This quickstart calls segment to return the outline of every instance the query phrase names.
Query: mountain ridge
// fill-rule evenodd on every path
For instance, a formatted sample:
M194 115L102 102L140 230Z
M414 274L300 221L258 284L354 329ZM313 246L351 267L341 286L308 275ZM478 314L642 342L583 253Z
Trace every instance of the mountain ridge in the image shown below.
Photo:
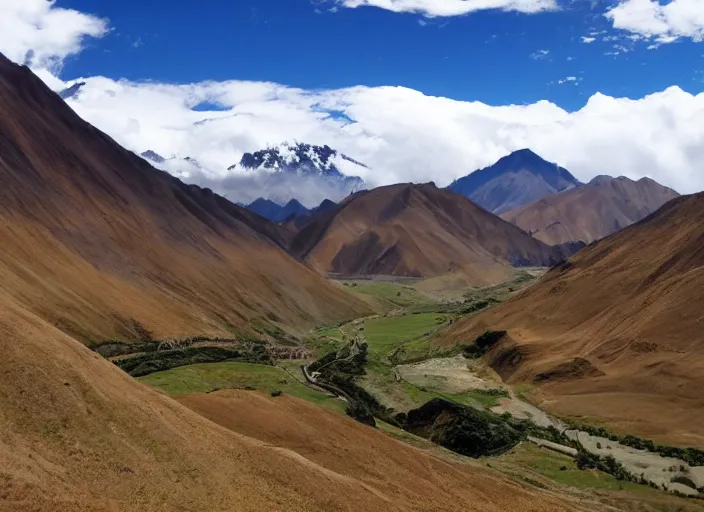
M531 150L526 148L514 152L501 158L493 165L476 171L454 181L447 188L468 198L487 210L497 214L526 205L544 197L572 188L582 186L580 182L567 170L555 164L546 161Z
M560 379L542 382L536 397L549 412L563 416L584 417L621 431L666 443L704 447L704 437L697 427L704 419L704 401L698 391L704 384L704 367L701 306L704 302L704 193L675 198L644 219L591 245L549 272L537 283L505 303L490 310L460 321L447 332L442 341L445 346L462 342L489 329L509 331L507 338L488 355L488 360L508 383L533 383L537 374L547 374L577 358L585 359L597 371L586 377L565 375Z
M285 241L278 227L206 189L184 183L121 147L103 133L81 120L63 101L26 68L0 60L0 154L0 174L3 178L0 214L6 221L0 232L5 251L0 255L0 272L5 272L6 289L16 297L22 297L24 306L64 326L65 331L87 342L131 333L136 321L159 336L188 336L196 334L227 334L231 328L248 330L251 318L268 315L293 328L340 315L350 317L367 308L338 291L283 252ZM36 268L13 258L33 250L39 251L31 259ZM32 267L35 277L27 278L27 269Z
M291 252L323 273L347 275L368 275L379 274L428 277L461 270L468 272L479 282L488 282L505 275L511 265L549 266L562 260L565 254L534 239L521 230L473 204L468 199L430 184L421 185L399 184L357 193L326 213L316 216L295 235L289 245ZM487 279L482 278L480 268L485 270Z
M663 186L646 177L636 181L623 177L614 178L603 175L594 178L586 185L544 198L523 207L503 213L500 217L515 224L542 241L551 245L555 245L578 241L589 243L602 238L641 220L657 210L670 200L680 196L673 190Z

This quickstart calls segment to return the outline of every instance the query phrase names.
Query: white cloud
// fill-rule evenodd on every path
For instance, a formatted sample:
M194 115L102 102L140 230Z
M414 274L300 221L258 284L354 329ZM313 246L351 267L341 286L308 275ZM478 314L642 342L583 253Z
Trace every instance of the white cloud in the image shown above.
M625 30L647 38L654 38L661 44L673 42L680 38L689 38L698 42L704 41L704 3L700 0L671 0L663 5L657 0L621 0L618 4L609 10L605 15L613 24L614 28Z
M25 63L36 69L44 68L56 71L60 68L65 58L81 51L85 37L100 37L108 31L107 22L100 18L73 10L57 7L54 1L40 0L0 0L0 52L13 61Z
M443 17L458 16L482 10L497 9L527 13L534 13L558 9L557 0L333 0L342 7L353 8L371 6L399 13L416 13L431 17Z
M561 85L567 83L574 83L574 85L578 85L582 80L582 78L579 78L575 76L569 76L559 80L558 81L557 83Z
M196 158L204 167L202 174L188 178L238 200L233 171L226 171L244 153L289 140L328 145L370 166L356 173L373 185L434 181L440 186L491 163L511 151L528 146L551 161L557 161L585 181L599 174L625 175L636 179L647 175L682 192L704 190L704 176L700 163L704 158L704 94L692 95L676 87L636 100L594 94L581 110L570 113L547 101L526 105L495 106L426 95L403 87L360 87L323 91L308 91L275 84L234 81L177 85L138 83L90 77L76 99L68 101L80 115L111 135L123 145L140 153L150 148L166 157L174 154ZM211 101L230 110L206 112L192 111L192 106Z
M595 41L596 39L597 38L593 37L582 36L581 38L583 43L588 44L589 44Z
M625 175L632 178L651 177L682 192L704 190L704 176L699 163L704 160L704 94L692 95L676 87L636 100L594 94L580 111L568 112L545 100L527 105L494 106L425 95L403 87L357 87L335 90L303 90L272 83L233 81L177 85L143 82L117 81L101 77L90 77L69 104L84 118L136 153L151 149L165 156L194 157L202 166L186 178L225 193L237 201L238 173L226 170L245 152L291 140L328 145L370 166L368 170L354 169L372 185L433 180L441 186L478 168L489 165L512 150L527 147L573 171L584 182L599 174ZM100 37L108 29L105 20L62 8L44 0L0 0L0 50L14 60L23 61L31 50L31 63L48 86L58 90L70 85L52 75L66 57L80 51L85 37ZM398 11L411 10L428 15L447 16L481 8L537 5L545 2L494 0L438 0L434 2L419 0L348 0L346 6L376 5ZM193 110L202 105L216 105L222 109L206 112ZM567 77L558 83L579 83L578 77ZM660 31L659 41L677 35ZM543 59L549 52L542 49L534 54Z
M530 58L536 60L540 60L545 58L550 54L549 50L541 49L529 55Z

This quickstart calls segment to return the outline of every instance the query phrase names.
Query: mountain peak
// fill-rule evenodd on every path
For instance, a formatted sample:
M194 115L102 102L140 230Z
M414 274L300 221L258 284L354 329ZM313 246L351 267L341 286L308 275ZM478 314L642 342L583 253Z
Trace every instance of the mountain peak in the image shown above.
M362 179L354 174L357 169L366 169L365 165L341 153L327 145L316 145L297 142L293 144L284 143L254 152L244 154L239 163L228 168L230 172L244 171L240 174L248 175L257 185L257 192L249 197L262 196L273 200L281 206L296 198L309 207L320 203L324 199L340 200L356 192L366 189L366 185Z
M486 209L495 213L500 213L529 204L539 199L582 185L570 172L556 164L547 161L530 149L525 148L516 151L501 158L493 165L474 172L453 182L448 188L453 191L467 197Z
M488 274L505 272L508 266L552 265L563 259L562 249L551 248L458 195L427 184L406 184L402 183L378 188L349 198L342 208L338 208L325 215L317 215L295 236L290 245L293 254L325 272L340 275L394 275L410 277L430 277L452 272L468 272L467 277L478 285L491 284Z
M614 177L601 175L592 179L587 186L572 189L559 194L544 198L532 204L504 213L501 217L517 225L537 238L551 245L557 245L580 240L587 243L603 238L618 230L635 223L661 208L664 204L678 196L676 192L651 180L636 182L625 176Z
M344 176L339 169L339 159L346 161L361 167L367 166L345 155L340 154L335 150L326 145L321 146L298 142L294 144L284 143L251 153L245 153L242 157L239 164L230 167L231 170L237 167L248 170L268 169L274 171L292 172L300 174L317 174L337 176Z
M250 204L246 206L246 208L273 222L282 222L290 218L294 218L303 215L307 214L311 211L294 198L289 201L283 206L274 201L260 197Z
M289 201L283 208L290 209L294 208L299 209L305 209L305 208L298 200L294 198Z
M605 175L599 175L590 180L588 184L591 185L602 185L607 184L613 181L615 179L611 176Z
M537 154L528 148L524 148L515 151L504 157L500 159L497 163L504 161L511 162L534 161L538 161L545 162L545 160Z
M528 148L515 151L508 155L498 160L494 165L488 168L497 168L504 172L512 170L515 171L528 170L534 173L545 173L567 171L555 163L549 162ZM572 177L573 180L577 180Z
M163 163L166 159L157 153L152 150L148 150L139 155L146 159L157 163Z

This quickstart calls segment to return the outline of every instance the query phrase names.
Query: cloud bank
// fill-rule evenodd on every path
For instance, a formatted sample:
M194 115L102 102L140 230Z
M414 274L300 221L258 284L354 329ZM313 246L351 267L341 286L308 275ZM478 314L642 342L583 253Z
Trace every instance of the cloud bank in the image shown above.
M101 77L80 79L87 83L68 103L84 118L138 153L151 149L164 156L194 157L203 167L199 172L181 176L225 193L233 200L239 200L233 179L238 171L226 170L240 160L242 154L286 141L328 145L368 165L369 169L354 169L369 185L435 181L440 187L515 150L527 147L571 170L583 182L600 174L623 175L636 179L647 176L685 193L704 189L704 94L692 95L676 87L635 100L595 94L580 111L568 112L547 101L526 105L495 106L431 96L403 87L357 87L313 92L272 83L233 81L177 85L116 81ZM207 103L219 107L207 113L193 108Z
M499 106L434 97L403 87L356 87L334 90L304 90L273 83L234 81L186 84L140 83L91 76L68 102L82 117L137 153L151 149L166 157L192 157L201 165L194 169L169 169L184 180L208 186L237 201L244 193L242 171L227 169L244 154L286 141L328 145L368 165L369 169L354 169L369 185L435 181L440 187L463 175L490 164L513 150L528 147L565 167L584 182L600 174L623 175L636 179L647 176L685 193L704 190L704 94L692 95L676 87L638 99L615 98L595 93L581 110L570 113L547 101L524 105ZM56 91L72 85L54 76L65 58L80 51L86 38L103 36L109 28L105 20L39 0L0 0L0 50L13 60L28 63ZM692 8L699 0L675 0L664 6L650 0L624 0L609 12L615 26L661 38L682 37L700 38L702 24ZM555 4L541 0L341 0L346 7L371 5L399 12L418 12L430 16L451 16L486 8L503 8L533 12Z

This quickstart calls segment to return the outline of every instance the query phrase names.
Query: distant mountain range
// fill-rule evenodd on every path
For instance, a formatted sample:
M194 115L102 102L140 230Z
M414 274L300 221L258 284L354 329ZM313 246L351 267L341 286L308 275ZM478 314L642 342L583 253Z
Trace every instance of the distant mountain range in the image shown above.
M551 266L563 260L568 254L561 248L548 246L515 226L480 208L467 199L432 185L397 184L355 194L336 207L314 216L298 231L289 245L290 252L322 273L345 275L389 275L423 277L437 276L450 273L461 274L472 285L484 285L498 282L510 274L512 266Z
M327 146L320 146L302 143L290 144L285 143L278 146L268 148L252 153L245 153L238 164L228 167L229 171L243 171L244 175L256 176L260 185L259 196L282 205L294 199L310 207L319 204L326 199L338 201L354 193L367 188L365 182L359 177L355 175L357 171L367 169L367 166Z
M275 202L264 198L260 198L249 204L242 206L273 222L278 223L289 221L295 222L296 225L302 225L316 214L325 212L337 206L337 203L326 199L317 207L309 209L304 206L294 198L283 206Z
M297 200L293 199L283 206L265 198L260 198L245 207L248 209L273 222L279 223L289 218L293 218L307 214L311 211L304 206Z
M661 185L649 178L634 181L624 177L613 178L608 176L598 176L588 184L546 197L523 207L503 213L501 217L529 232L535 237L551 245L562 244L573 241L581 241L588 243L605 237L639 221L656 211L669 201L679 196L677 192Z
M581 182L574 177L570 172L556 164L548 162L529 149L522 149L502 158L492 166L476 171L453 182L448 189L468 198L488 211L497 214L529 204L544 197L581 186Z
M280 207L294 200L305 208L312 208L326 200L339 201L351 194L367 188L365 182L355 174L359 171L368 169L366 165L338 152L330 147L299 143L291 144L286 143L251 153L245 153L238 163L228 167L227 188L219 191L234 201L243 204L251 204L261 199L270 201ZM147 150L140 155L155 165L182 179L192 179L197 176L207 182L206 175L219 174L211 169L206 169L196 160L190 157L182 158L175 157L165 158L152 150ZM264 212L273 212L277 209L271 204L257 203L254 208L264 208ZM278 212L262 215L268 218L279 217Z
M448 189L466 196L474 203L516 225L547 244L560 247L565 253L573 253L585 245L639 221L654 212L670 200L678 196L676 192L647 178L635 182L625 177L598 176L586 185L577 180L569 171L547 161L528 149L523 149L502 158L495 164L455 181ZM244 156L240 165L246 169L275 168L292 176L328 174L339 178L340 173L331 162L333 151L327 147L300 145L287 148L288 153L273 149ZM283 203L260 198L245 207L274 222L295 221L293 225L299 229L316 216L323 208L319 207L308 209L296 199ZM521 205L508 211L503 211L511 205Z

